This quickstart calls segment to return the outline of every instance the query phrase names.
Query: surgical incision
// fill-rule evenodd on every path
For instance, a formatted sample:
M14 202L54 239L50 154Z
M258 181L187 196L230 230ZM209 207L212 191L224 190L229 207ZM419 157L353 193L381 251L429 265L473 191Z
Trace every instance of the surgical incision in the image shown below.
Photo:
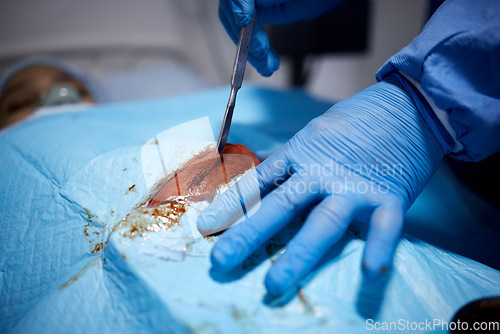
M260 163L251 150L240 144L227 144L220 156L213 149L202 153L196 156L190 161L165 180L161 182L153 196L145 205L136 208L114 228L124 237L132 239L139 236L143 237L149 232L156 232L165 231L176 225L180 224L181 217L193 203L213 200L216 195L226 190L241 176L254 166Z
M207 151L197 156L183 168L178 171L165 182L162 185L149 202L147 206L154 206L180 198L186 199L191 202L210 201L214 198L218 190L221 186L228 185L232 179L243 174L254 166L260 163L251 150L245 146L240 144L227 144L223 150L221 155L217 155L214 150Z

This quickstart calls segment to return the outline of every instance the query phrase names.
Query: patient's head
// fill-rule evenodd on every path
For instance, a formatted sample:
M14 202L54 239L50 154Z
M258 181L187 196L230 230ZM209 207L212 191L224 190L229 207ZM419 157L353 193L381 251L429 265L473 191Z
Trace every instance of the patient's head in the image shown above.
M41 106L50 106L80 102L95 103L98 99L93 91L89 79L60 61L50 58L31 58L23 61L12 68L5 73L0 84L0 127L4 127L15 123L25 118L34 112L35 109Z

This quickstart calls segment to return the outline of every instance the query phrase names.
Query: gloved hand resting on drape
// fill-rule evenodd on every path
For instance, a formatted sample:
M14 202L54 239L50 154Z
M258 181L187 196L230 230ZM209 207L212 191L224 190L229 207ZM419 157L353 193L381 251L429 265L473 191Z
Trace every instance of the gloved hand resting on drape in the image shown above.
M335 105L323 115L313 120L286 144L256 168L260 190L260 194L242 194L246 199L259 195L263 197L258 210L246 220L226 231L214 247L212 253L212 263L216 270L226 271L238 266L242 261L307 207L314 206L300 230L286 247L286 251L273 265L269 271L265 282L268 293L279 294L294 286L317 264L328 249L340 239L352 221L362 221L370 224L363 260L363 270L371 277L385 272L390 266L403 224L403 215L426 185L444 156L445 152L421 116L412 100L397 80L387 79ZM198 228L204 234L209 234L232 224L241 210L240 198L237 189L233 187L214 201L202 214L198 222ZM239 191L246 192L245 182L249 182L250 175L241 179Z

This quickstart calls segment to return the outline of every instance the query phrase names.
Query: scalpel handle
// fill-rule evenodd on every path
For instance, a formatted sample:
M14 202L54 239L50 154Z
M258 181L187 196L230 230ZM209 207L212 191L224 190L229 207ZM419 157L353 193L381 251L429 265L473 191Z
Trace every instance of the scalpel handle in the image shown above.
M236 95L242 84L243 79L248 56L250 43L252 36L255 19L255 15L249 25L241 29L237 49L236 56L233 67L233 71L231 79L231 90L228 102L226 108L217 144L217 154L221 153L227 141L236 100Z
M255 15L251 22L245 27L241 28L240 33L237 49L236 56L233 68L233 72L231 80L231 86L237 90L241 87L245 71L249 50L251 40L254 26L255 22Z

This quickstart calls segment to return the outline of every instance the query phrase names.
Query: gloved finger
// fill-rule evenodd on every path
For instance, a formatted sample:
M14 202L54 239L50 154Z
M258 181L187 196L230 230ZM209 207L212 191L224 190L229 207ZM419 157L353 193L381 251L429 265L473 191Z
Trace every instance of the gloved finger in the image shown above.
M230 0L231 7L231 11L233 12L235 19L236 24L241 27L247 26L251 21L254 15L255 11L255 0ZM227 0L224 1L227 2Z
M253 31L252 38L250 45L249 53L258 59L263 59L267 57L270 51L270 45L269 38L265 29L262 24L256 20Z
M284 4L288 2L292 1L294 0L256 0L256 4L260 7L267 6L271 6L279 4Z
M249 53L248 60L252 65L262 76L267 77L271 76L278 69L280 64L279 57L276 51L270 46L269 51L266 56L267 57L261 58L257 58L250 54Z
M344 234L351 221L356 209L356 202L350 197L342 196L328 196L313 209L307 218L305 223L297 234L287 246L285 252L273 265L266 276L265 283L267 291L271 294L282 294L297 284L299 280L312 270L314 266L318 263L331 246L337 242Z
M231 8L235 6L235 2L242 6L243 2L249 7L249 1L235 1L231 1L232 6L227 5L227 1L221 1L219 8L219 17L223 25L233 41L237 45L242 25L238 22L238 18L235 13ZM252 55L257 59L266 60L270 47L268 35L261 23L257 21L254 26L249 52ZM244 26L248 25L248 21ZM264 61L259 62L264 64ZM251 15L250 20L253 19Z
M258 8L257 13L257 17L263 24L286 24L295 22L306 19L311 19L315 18L339 5L344 0L334 0L326 1L320 5L311 6L311 0L295 0L274 3L276 1L257 1Z
M267 34L261 23L256 22L254 27L248 60L260 74L266 77L270 76L275 71L279 68L279 58L277 52L270 46ZM226 8L221 5L219 8L219 17L226 31L235 44L237 44L239 39L240 27L238 27L232 18L232 13Z
M404 221L404 216L403 205L393 204L385 204L375 209L371 217L369 231L366 242L362 263L364 273L370 277L376 277L386 272L390 266L396 248L399 240Z
M290 177L291 173L289 169L290 164L288 159L283 153L283 149L281 148L253 170L245 175L232 187L213 201L209 207L203 211L198 220L197 225L198 229L202 235L209 235L224 229L231 225L243 215L242 204L255 203ZM245 211L251 209L246 206Z
M238 42L240 30L241 29L236 23L233 15L231 11L225 3L221 1L219 5L219 11L218 9L219 18L229 36L236 45Z
M226 232L214 246L212 252L212 265L217 269L223 271L227 271L232 269L241 263L268 239L288 223L301 211L306 207L318 199L321 195L318 189L307 189L304 193L302 185L310 184L304 178L295 173L291 178L264 198L258 211L248 219L242 223L226 231Z

